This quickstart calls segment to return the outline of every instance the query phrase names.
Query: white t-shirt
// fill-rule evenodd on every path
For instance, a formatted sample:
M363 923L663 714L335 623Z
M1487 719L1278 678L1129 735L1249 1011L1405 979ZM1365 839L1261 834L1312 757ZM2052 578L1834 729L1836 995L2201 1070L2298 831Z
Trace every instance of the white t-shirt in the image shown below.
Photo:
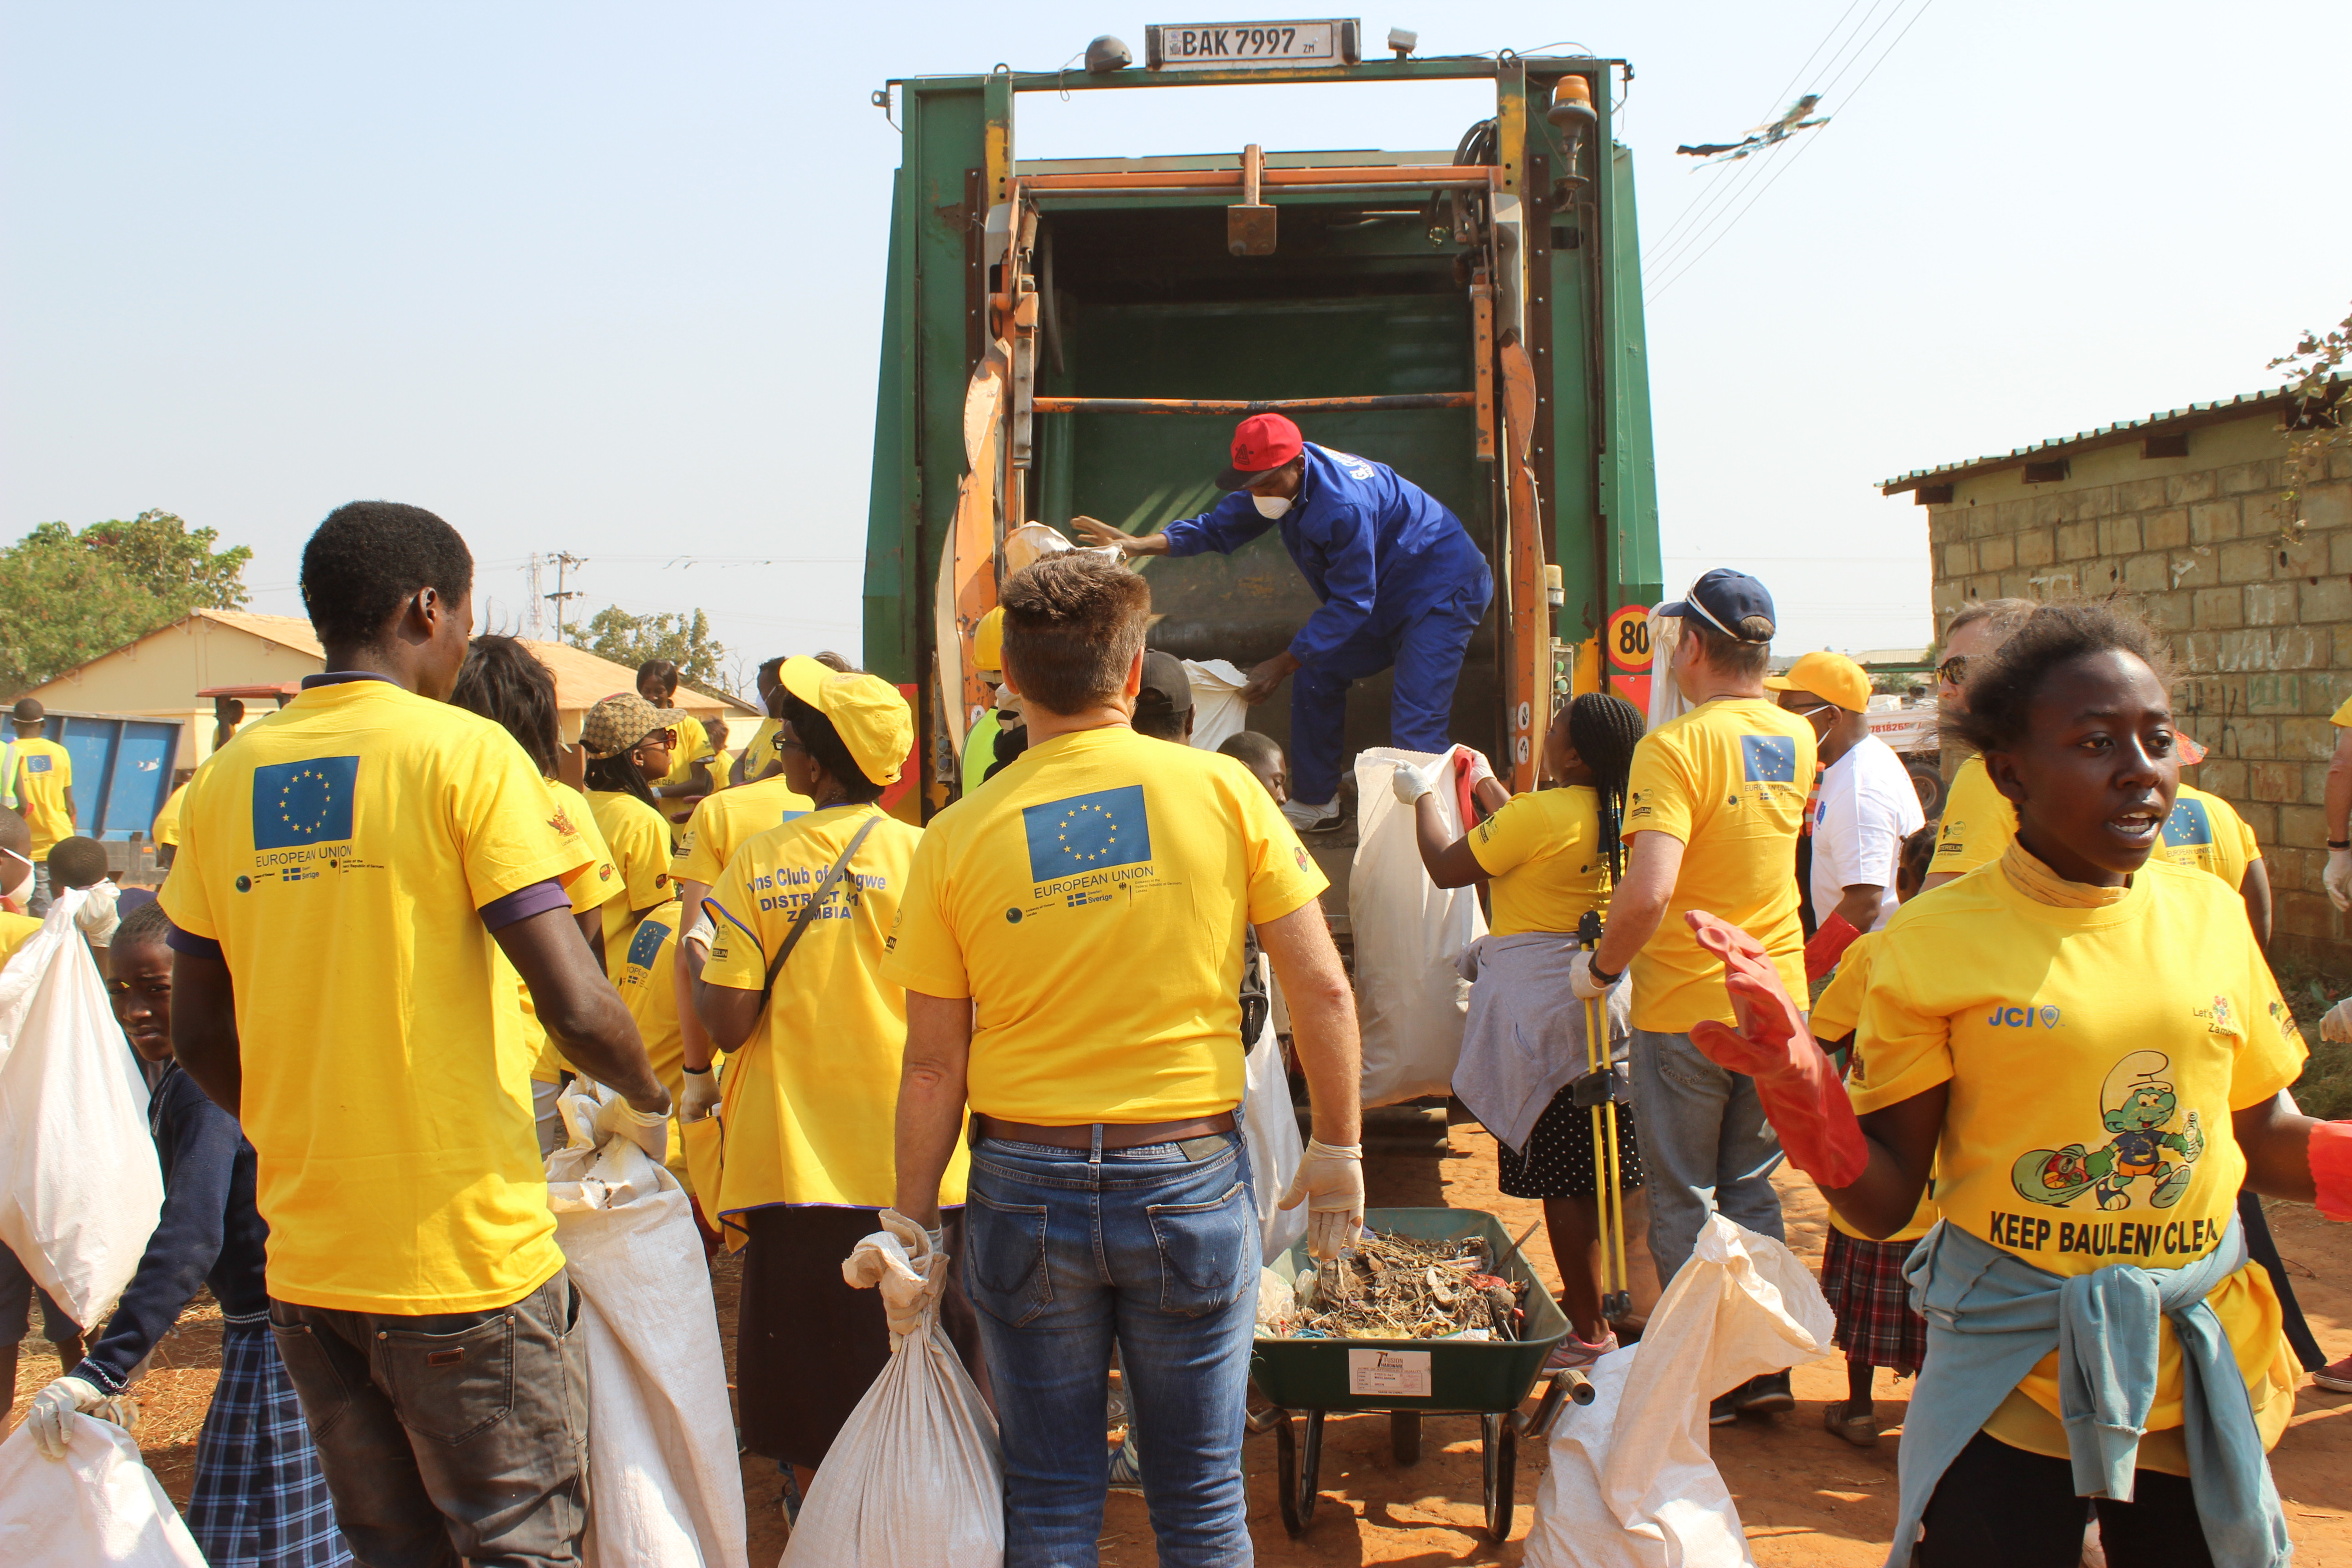
M1828 768L1822 777L1812 843L1811 894L1815 921L1823 922L1837 907L1847 887L1872 883L1884 889L1880 913L1869 930L1883 924L1897 909L1896 871L1902 840L1926 823L1914 784L1899 758L1884 741L1870 735Z

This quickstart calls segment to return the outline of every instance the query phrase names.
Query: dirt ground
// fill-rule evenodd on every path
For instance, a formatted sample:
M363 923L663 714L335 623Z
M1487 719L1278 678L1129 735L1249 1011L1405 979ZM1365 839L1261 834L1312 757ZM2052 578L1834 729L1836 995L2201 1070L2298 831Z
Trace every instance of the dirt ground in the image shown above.
M1419 1464L1402 1468L1391 1461L1385 1416L1333 1416L1327 1426L1319 1507L1303 1541L1287 1539L1275 1499L1273 1437L1254 1435L1247 1445L1251 1523L1260 1562L1273 1567L1366 1563L1513 1564L1520 1563L1545 1457L1538 1447L1521 1448L1512 1539L1498 1549L1483 1535L1478 1427L1471 1418L1430 1419ZM1843 1363L1834 1359L1795 1370L1796 1412L1767 1423L1746 1422L1713 1432L1714 1453L1736 1496L1756 1560L1766 1568L1864 1568L1882 1562L1895 1505L1895 1439L1904 1396L1881 1374L1878 1411L1890 1434L1875 1450L1856 1450L1822 1429L1822 1405L1843 1394ZM2272 1462L2303 1565L2352 1568L2352 1398L2305 1388ZM138 1432L145 1458L175 1501L185 1502L193 1473L194 1443L219 1366L219 1316L208 1296L200 1298L160 1350L141 1391L146 1408ZM1454 1126L1446 1155L1375 1155L1368 1172L1371 1205L1481 1208L1500 1215L1515 1236L1538 1217L1538 1205L1495 1192L1494 1141L1474 1124ZM2271 1222L2315 1331L2331 1353L2352 1350L2352 1229L2326 1224L2308 1206L2273 1205ZM742 1464L752 1563L774 1564L783 1546L779 1479L772 1463L746 1455ZM1157 1561L1141 1499L1114 1493L1107 1512L1101 1560L1109 1568L1141 1568ZM1783 1182L1792 1247L1817 1265L1824 1224L1822 1207L1806 1184ZM59 1369L37 1334L25 1344L10 1421ZM723 1259L714 1274L722 1331L731 1356L737 1270ZM1527 1254L1549 1281L1558 1279L1539 1228Z

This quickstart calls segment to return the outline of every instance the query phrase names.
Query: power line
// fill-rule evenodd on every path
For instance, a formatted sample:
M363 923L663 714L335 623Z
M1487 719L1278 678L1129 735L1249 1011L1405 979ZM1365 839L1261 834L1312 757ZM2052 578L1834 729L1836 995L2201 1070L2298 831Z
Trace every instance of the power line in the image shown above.
M1680 265L1671 277L1645 294L1645 303L1656 300L1700 262L1790 167L1814 144L1809 141L1789 158L1780 162L1770 178L1731 216L1703 249ZM1933 0L1924 0L1903 29L1879 56L1841 106L1841 111L1855 100L1871 79L1933 4Z
M1745 180L1763 166L1764 159L1739 160L1729 179L1717 178L1706 195L1690 204L1671 226L1658 237L1644 269L1655 273L1694 237L1696 231L1684 233L1688 225L1701 220ZM1843 26L1862 0L1853 0L1763 111L1767 120L1780 112L1794 86ZM1869 0L1870 8L1855 29L1857 34L1884 0ZM1718 163L1712 166L1719 171L1725 165Z

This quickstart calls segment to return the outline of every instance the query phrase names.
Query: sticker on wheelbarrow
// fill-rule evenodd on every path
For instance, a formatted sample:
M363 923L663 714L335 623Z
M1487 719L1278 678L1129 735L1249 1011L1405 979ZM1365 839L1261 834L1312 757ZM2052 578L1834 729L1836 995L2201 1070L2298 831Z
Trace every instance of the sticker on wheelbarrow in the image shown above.
M1382 1395L1425 1398L1432 1396L1430 1352L1395 1352L1351 1349L1348 1352L1349 1392L1352 1396Z

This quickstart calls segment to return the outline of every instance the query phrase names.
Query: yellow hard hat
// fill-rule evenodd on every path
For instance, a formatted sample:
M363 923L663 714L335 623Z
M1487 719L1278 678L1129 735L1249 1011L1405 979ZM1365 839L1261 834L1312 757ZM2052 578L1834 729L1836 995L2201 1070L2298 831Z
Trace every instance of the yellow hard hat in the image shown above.
M1003 668L1002 658L1003 612L1001 606L990 609L978 623L973 635L973 651L975 668L999 671Z

